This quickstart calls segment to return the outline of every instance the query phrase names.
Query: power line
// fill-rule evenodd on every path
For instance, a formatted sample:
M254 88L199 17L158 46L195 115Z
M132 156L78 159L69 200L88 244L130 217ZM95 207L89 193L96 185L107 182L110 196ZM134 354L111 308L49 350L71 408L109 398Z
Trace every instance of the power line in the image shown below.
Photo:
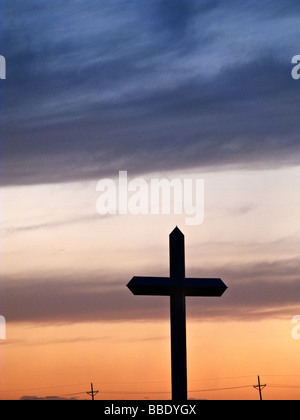
M57 397L64 397L68 396L79 395L86 394L86 393L84 390L83 392L71 393L67 394L57 395Z
M103 394L112 394L129 395L133 395L146 394L150 395L161 394L169 394L172 392L170 391L150 391L152 392L144 391L135 391L137 392L131 391L115 391L105 390L107 391L102 391ZM246 388L250 388L253 386L251 385L244 385L240 386L229 387L215 388L204 389L194 390L189 390L189 393L198 392L204 392L213 391L226 390L237 389Z
M277 384L270 384L270 385L268 384L269 387L280 388L298 388L299 390L300 386L295 385L291 385Z
M296 374L293 374L289 375L262 375L265 377L300 377L300 375Z
M253 387L258 390L260 399L262 400L262 391L266 386L266 384L260 384L260 378L258 375L258 385L242 385L214 388L207 388L190 390L189 393L209 392L227 390L243 389ZM158 395L162 394L169 395L170 391L142 391L111 390L107 389L100 392L104 394L121 395ZM48 389L68 387L82 386L85 384L75 384L61 385L53 386L32 388L22 389L0 390L0 393L11 392L22 392L32 390L40 391ZM142 384L167 383L168 381L118 381L101 383L104 386L110 384ZM86 391L62 394L63 395L55 395L58 397L63 397L87 394L94 398L99 391L94 391L93 387L93 383L91 383L91 391L86 392ZM243 376L238 376L215 378L194 379L192 382L199 382L209 380L219 380L226 379L226 380L233 379L248 378L255 375L245 375ZM300 385L277 383L268 383L268 387L275 388L299 389ZM299 377L300 375L265 375L271 377Z
M204 392L213 391L228 390L235 389L248 388L252 386L253 385L245 385L241 386L228 387L216 388L205 389L197 390L193 390L189 391L189 393L194 392Z
M253 378L254 375L244 375L240 376L236 376L218 377L210 378L192 379L188 381L191 382L199 382L213 380L218 380L216 381L223 380L234 379L249 378Z
M170 391L136 391L138 392L130 391L120 391L106 390L102 392L101 390L102 394L125 395L153 395L170 394ZM256 387L256 389L259 385L240 385L242 386L237 386L217 388L200 389L196 390L190 390L189 393L202 392L229 390L242 389ZM300 386L295 385L281 384L268 384L268 387L281 388L300 388ZM57 397L65 397L69 396L82 395L88 393L90 396L91 392L79 392L75 393L72 393L57 395ZM260 385L262 389L266 386L264 385ZM95 396L97 391L93 391Z
M34 390L41 390L57 388L63 388L79 386L85 386L87 383L72 383L74 384L55 385L42 387L22 388L3 390L0 389L0 392L20 392ZM165 383L169 383L169 380L162 381L158 381L108 381L102 382L104 381L97 381L92 384L110 385L115 384L144 384ZM242 376L238 376L216 377L209 378L193 379L188 382L199 382L211 380L217 380L215 381L232 379L249 378L256 376L254 375L244 375ZM294 375L262 375L265 377L300 377L300 373L299 375L292 374Z
M43 390L57 388L62 388L78 386L83 386L87 384L81 383L79 384L73 384L61 385L57 385L42 387L29 388L4 390L0 390L0 392L6 393L13 392L21 392L30 391Z

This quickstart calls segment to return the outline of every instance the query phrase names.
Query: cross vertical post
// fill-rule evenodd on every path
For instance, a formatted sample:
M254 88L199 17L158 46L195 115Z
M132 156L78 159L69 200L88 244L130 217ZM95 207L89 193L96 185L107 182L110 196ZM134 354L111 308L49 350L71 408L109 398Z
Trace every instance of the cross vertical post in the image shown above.
M170 296L171 351L172 390L172 399L179 401L187 401L187 366L186 343L186 320L185 297L183 285L185 274L184 236L179 229L175 229L169 236L170 279L179 286Z

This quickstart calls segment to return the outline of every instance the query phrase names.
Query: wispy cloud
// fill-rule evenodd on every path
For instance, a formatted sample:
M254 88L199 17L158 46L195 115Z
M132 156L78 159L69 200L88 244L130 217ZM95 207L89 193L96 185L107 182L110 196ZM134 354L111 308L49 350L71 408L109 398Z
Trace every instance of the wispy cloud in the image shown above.
M34 231L39 230L44 230L56 228L63 226L70 225L74 225L83 223L94 222L95 220L99 220L99 216L97 214L93 215L90 215L70 218L62 220L58 220L50 221L42 223L38 223L23 225L10 225L9 227L3 228L3 231L6 236L12 234L22 232ZM101 217L110 217L108 215Z

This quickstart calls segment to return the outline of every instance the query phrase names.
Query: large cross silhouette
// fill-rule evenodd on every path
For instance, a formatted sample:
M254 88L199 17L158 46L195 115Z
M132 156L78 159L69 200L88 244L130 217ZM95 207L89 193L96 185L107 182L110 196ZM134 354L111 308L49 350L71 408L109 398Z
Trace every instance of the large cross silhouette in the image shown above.
M184 236L177 226L169 236L170 277L133 277L127 286L134 295L153 295L170 296L170 312L171 334L171 360L172 382L172 399L176 400L187 401L187 372L186 349L186 321L185 296L221 296L227 288L227 287L220 278L185 278L185 265Z

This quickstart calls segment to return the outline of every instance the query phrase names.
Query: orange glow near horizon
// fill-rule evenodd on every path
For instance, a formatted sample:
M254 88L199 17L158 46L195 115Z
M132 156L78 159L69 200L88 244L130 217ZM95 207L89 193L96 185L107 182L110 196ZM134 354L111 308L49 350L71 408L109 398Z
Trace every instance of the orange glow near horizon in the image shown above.
M88 398L84 392L89 390L89 384L93 381L95 389L100 391L98 398L106 400L129 399L170 399L170 355L169 322L155 322L97 323L47 326L27 325L11 325L9 329L10 339L0 346L2 364L1 368L0 399L18 399L25 396L35 396L39 397L54 396L69 398ZM189 398L202 399L256 399L259 395L251 386L257 384L257 374L261 374L261 381L268 384L263 393L266 399L298 399L300 391L300 377L297 363L299 351L299 341L292 340L290 320L274 320L261 322L206 322L188 321L187 327L188 341L188 379Z

